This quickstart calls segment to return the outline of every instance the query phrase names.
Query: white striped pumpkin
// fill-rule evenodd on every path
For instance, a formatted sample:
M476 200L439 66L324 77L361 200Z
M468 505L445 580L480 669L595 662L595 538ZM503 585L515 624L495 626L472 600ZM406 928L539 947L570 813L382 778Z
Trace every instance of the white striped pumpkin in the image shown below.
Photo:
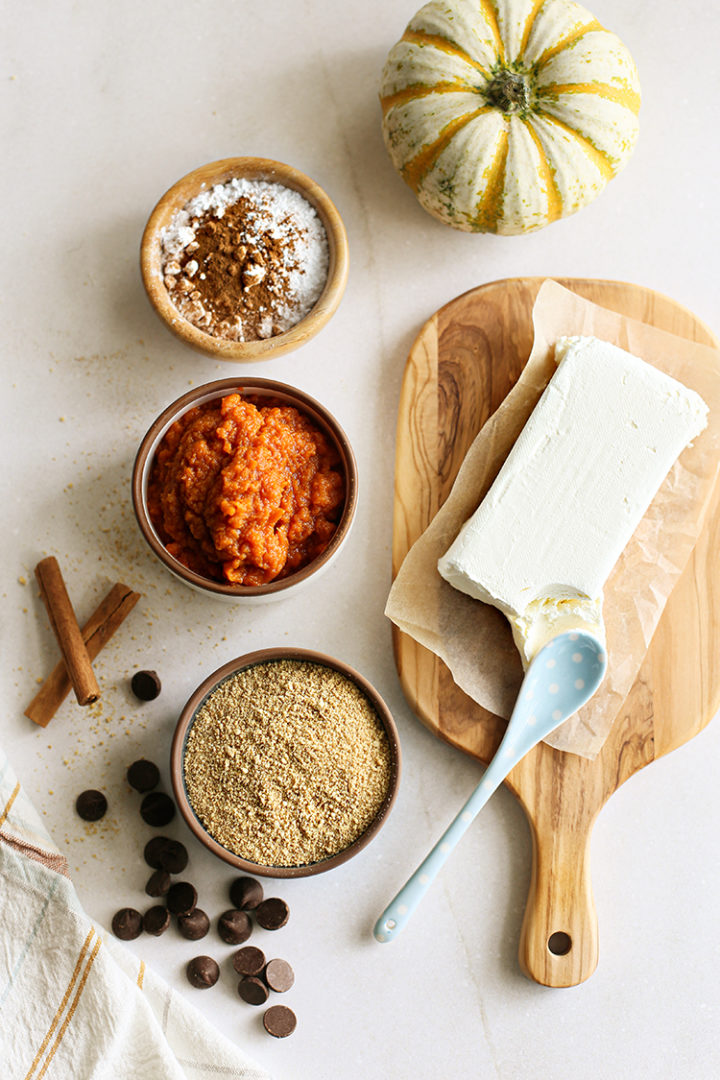
M383 136L392 161L426 210L451 226L467 231L515 234L536 230L587 205L626 163L637 139L640 90L636 68L626 47L581 6L566 0L431 0L415 16L387 58L382 80Z

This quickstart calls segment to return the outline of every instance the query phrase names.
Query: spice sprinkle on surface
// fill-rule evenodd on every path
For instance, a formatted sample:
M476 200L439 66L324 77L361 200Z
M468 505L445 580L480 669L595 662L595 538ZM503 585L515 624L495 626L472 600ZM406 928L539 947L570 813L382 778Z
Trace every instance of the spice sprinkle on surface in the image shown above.
M392 763L389 739L371 702L353 681L337 670L307 661L287 659L256 664L233 675L212 692L197 713L188 735L184 758L184 774L190 805L213 839L241 857L265 866L300 866L324 860L344 850L362 834L379 812L389 789Z

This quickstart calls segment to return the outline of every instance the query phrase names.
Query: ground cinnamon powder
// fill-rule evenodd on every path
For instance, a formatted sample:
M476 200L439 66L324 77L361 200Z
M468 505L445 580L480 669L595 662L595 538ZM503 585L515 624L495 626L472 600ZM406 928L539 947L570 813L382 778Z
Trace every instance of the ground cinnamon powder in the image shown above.
M271 337L288 329L303 317L316 301L327 277L327 238L314 210L298 193L278 185L261 182L234 181L192 201L178 216L179 221L164 239L164 283L175 306L193 324L211 334L233 340L252 340Z

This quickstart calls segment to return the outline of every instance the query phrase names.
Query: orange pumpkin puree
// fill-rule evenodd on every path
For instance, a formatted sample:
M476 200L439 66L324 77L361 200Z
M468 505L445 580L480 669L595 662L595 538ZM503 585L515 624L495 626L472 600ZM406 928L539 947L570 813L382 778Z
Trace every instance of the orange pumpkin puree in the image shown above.
M170 553L182 564L201 575L230 584L258 585L287 576L309 563L326 548L335 531L345 501L344 480L339 456L332 442L299 409L263 399L251 399L236 393L191 409L172 425L160 443L152 466L148 491L148 510L155 529Z

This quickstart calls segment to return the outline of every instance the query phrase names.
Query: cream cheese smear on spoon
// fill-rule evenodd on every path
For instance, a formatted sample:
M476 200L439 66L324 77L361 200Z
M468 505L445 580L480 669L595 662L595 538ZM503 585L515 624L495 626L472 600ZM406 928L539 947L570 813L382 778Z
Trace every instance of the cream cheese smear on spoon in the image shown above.
M706 427L708 408L700 396L660 370L616 346L592 337L559 338L555 348L556 370L486 496L438 564L439 573L455 588L500 609L507 616L525 667L549 640L567 630L584 630L605 641L601 594L609 574L679 454Z

